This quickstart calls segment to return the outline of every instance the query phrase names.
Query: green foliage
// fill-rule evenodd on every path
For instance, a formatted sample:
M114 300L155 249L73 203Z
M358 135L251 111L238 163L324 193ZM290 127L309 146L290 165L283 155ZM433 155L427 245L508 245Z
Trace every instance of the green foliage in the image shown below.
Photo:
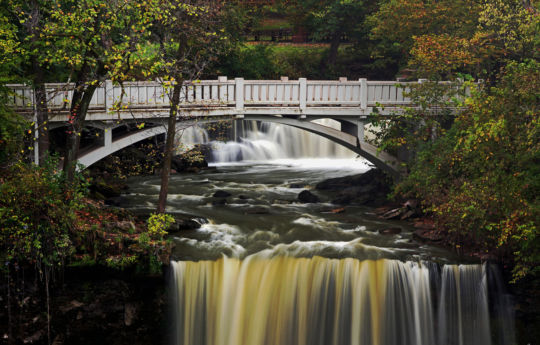
M467 110L459 116L447 134L440 139L428 144L426 149L420 152L410 174L397 188L397 193L424 199L425 207L434 214L440 228L445 229L456 246L476 246L490 254L511 255L515 264L514 278L518 279L528 274L540 274L537 264L540 260L540 240L537 227L540 222L540 179L540 118L538 112L540 97L540 64L533 60L522 63L510 63L504 71L497 86L490 89L474 93L466 102Z
M430 141L445 134L447 126L453 118L453 110L464 99L468 84L464 84L460 79L454 82L447 82L427 81L402 87L404 95L410 98L416 107L406 107L391 117L379 115L377 107L370 116L371 124L374 128L369 131L375 136L372 140L379 150L395 154L402 149L414 151L420 149Z
M45 266L53 268L63 264L65 260L74 250L70 237L70 232L75 226L75 211L82 208L81 199L84 193L84 185L80 183L74 185L74 189L67 191L63 190L63 176L56 169L58 161L51 159L41 167L24 165L19 163L10 168L8 174L0 187L0 251L3 261L22 264L27 263L35 264L37 268L41 269ZM66 193L71 196L66 199Z
M321 70L321 62L327 50L326 48L317 46L311 47L279 46L263 45L249 45L238 47L226 56L222 57L215 67L220 75L235 76L241 76L247 79L278 79L282 76L287 76L292 79L296 79L300 77L304 77L312 79L324 78L326 77Z
M154 213L149 216L148 222L148 233L151 238L155 238L159 239L166 235L168 230L175 220L173 216L168 214L160 213Z
M18 161L22 155L24 150L24 131L30 126L20 115L15 114L10 108L6 106L6 96L7 90L3 90L0 86L0 172L7 170L13 163Z

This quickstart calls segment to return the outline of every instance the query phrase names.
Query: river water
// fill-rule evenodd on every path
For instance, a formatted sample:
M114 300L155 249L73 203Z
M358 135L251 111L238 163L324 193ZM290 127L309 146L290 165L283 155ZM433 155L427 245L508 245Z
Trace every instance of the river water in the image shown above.
M443 249L415 241L412 236L413 228L407 222L387 221L377 218L370 207L348 206L340 213L335 212L339 206L330 204L331 196L314 190L322 201L311 204L300 203L297 199L299 192L325 179L361 173L371 168L368 162L316 138L278 126L262 128L250 126L239 141L215 144L213 169L195 174L171 175L167 212L190 215L202 224L199 230L186 231L173 238L173 306L176 311L174 343L190 345L278 345L412 344L466 345L513 344L511 301L497 283L492 287L487 283L498 279L496 271L488 266L458 257ZM155 210L159 189L159 177L131 178L129 192L126 196L128 207L136 211ZM389 227L402 229L397 235L383 235L378 232ZM218 190L230 193L225 199L212 197ZM341 158L313 158L317 152L324 152L324 156Z

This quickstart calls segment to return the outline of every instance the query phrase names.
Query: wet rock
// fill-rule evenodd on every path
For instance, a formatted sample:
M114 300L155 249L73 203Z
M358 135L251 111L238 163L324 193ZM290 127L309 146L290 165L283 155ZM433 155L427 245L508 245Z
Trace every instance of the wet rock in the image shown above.
M197 218L190 215L174 215L175 221L167 231L171 233L180 231L193 230L199 229L202 225L208 221L203 218Z
M201 147L196 147L179 155L172 157L171 164L171 168L179 172L191 172L196 173L203 169L208 168L208 163L204 157L204 149Z
M416 211L414 210L409 210L405 212L401 215L400 219L403 220L408 219L416 215Z
M226 191L221 190L217 190L213 195L213 197L218 198L226 198L232 195L232 194Z
M392 227L390 228L380 229L379 232L380 234L385 235L395 235L401 233L402 229L398 227Z
M401 217L403 210L402 208L396 208L388 211L383 214L382 213L382 218L390 220L391 219L396 219Z
M250 199L249 198L249 197L245 195L241 194L237 196L239 197L237 198L244 200Z
M103 197L108 198L117 197L121 195L121 193L124 188L121 184L108 183L102 180L96 182L89 187L90 192L94 194L100 195Z
M123 205L127 202L127 199L125 197L121 196L119 196L115 197L107 198L104 202L106 205L119 207Z
M227 204L227 200L224 198L217 198L219 199L212 200L212 205L223 205Z
M295 183L291 183L289 186L289 188L303 188L307 185L306 184L301 182L297 182Z
M377 169L372 169L362 174L330 179L322 181L316 185L316 189L331 192L334 196L332 203L338 205L347 205L352 204L373 206L376 207L387 203L387 199L386 195L389 193L392 182L384 173Z
M298 198L299 201L303 203L315 203L319 202L319 198L308 190L303 190L303 191L299 193Z

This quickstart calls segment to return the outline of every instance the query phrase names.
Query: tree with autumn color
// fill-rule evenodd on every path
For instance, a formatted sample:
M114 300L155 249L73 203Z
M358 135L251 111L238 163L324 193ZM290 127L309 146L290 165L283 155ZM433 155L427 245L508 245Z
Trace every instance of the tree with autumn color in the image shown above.
M170 111L167 123L167 135L161 174L161 184L157 212L162 214L165 210L171 167L171 162L175 149L176 123L183 114L179 106L188 88L194 86L186 84L186 80L195 82L208 65L216 60L219 54L229 47L229 39L226 34L226 29L223 3L201 0L182 1L174 0L158 0L155 8L156 12L153 41L158 43L158 51L153 56L154 60L149 72L157 77L168 92Z
M150 34L152 2L135 2L127 0L113 1L93 0L71 1L56 1L50 10L48 19L39 32L39 43L42 50L42 63L60 66L68 73L68 82L74 82L73 95L69 103L69 118L66 148L63 165L68 183L73 179L80 143L80 139L89 105L95 91L106 78L119 82L128 78L131 71L136 68L141 62L136 53L146 41Z

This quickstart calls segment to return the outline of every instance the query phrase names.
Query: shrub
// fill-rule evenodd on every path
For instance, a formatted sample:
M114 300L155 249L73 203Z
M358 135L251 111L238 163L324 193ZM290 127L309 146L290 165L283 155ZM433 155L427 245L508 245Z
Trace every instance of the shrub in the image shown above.
M150 237L160 239L167 234L167 230L175 221L174 217L168 214L160 213L151 214L148 220L148 232Z
M51 159L43 166L27 165L20 162L11 167L6 178L0 186L0 252L6 262L35 264L38 269L61 265L73 250L70 238L70 232L74 227L75 216L74 212L82 207L81 199L85 192L85 186L79 182L68 191L64 190L64 182L63 175L56 171L57 160Z

